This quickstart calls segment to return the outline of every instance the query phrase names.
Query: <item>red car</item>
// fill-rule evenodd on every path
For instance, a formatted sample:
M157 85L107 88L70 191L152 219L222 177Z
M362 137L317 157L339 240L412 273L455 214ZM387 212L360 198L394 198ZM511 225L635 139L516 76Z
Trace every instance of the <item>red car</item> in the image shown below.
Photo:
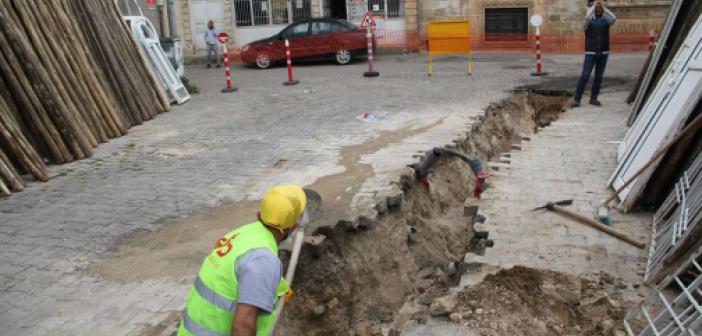
M367 53L367 42L366 31L345 20L324 18L319 18L293 23L277 34L268 38L253 42L242 47L241 58L246 63L253 64L262 69L270 68L276 62L285 61L285 39L289 40L293 60L308 59L333 59L339 64L344 65L349 64L353 61L355 56ZM372 45L375 49L375 38Z

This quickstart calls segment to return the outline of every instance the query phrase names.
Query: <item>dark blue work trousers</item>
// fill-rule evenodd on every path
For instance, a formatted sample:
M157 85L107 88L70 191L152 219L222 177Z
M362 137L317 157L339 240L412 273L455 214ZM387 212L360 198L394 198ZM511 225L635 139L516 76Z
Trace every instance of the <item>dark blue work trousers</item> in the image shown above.
M600 90L604 72L607 64L608 54L597 53L595 54L586 54L580 79L578 83L574 99L579 103L583 94L593 68L595 69L595 76L591 91L591 99L596 101Z

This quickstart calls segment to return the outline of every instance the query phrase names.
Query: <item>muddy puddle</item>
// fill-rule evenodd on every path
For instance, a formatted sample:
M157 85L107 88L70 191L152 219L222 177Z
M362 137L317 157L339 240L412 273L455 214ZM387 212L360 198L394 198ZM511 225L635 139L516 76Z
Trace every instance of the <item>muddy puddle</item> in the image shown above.
M337 163L343 167L344 171L338 174L325 176L318 179L312 184L305 187L316 191L322 196L325 213L336 213L340 218L347 214L352 198L366 180L374 176L372 165L361 162L362 156L374 153L384 148L400 142L405 139L425 132L443 123L446 118L442 118L432 123L418 128L408 127L393 131L381 131L378 136L358 145L344 147L340 149L341 160Z
M165 225L156 231L134 235L118 246L110 258L89 268L89 272L99 274L109 279L126 282L137 281L154 278L167 277L178 279L196 274L204 256L211 250L213 242L224 233L228 232L241 225L255 221L258 210L258 202L253 201L237 202L230 206L211 209L204 213L194 215L174 225Z
M173 224L164 225L156 231L133 235L120 244L110 258L89 268L89 272L101 275L109 279L126 282L163 277L178 279L195 275L199 265L218 237L242 225L255 221L259 205L259 201L242 201L223 207L210 209ZM425 126L419 127L406 127L391 131L382 131L374 137L360 144L340 148L341 160L337 163L345 169L342 173L322 177L306 188L318 191L323 199L324 217L312 225L310 232L317 226L333 223L347 215L352 198L366 179L375 175L371 165L360 162L363 155L371 154L383 148L413 136L427 131L443 122L445 118L441 118ZM280 160L262 174L268 176L284 164L285 160ZM242 190L247 191L254 187L254 183L247 183Z

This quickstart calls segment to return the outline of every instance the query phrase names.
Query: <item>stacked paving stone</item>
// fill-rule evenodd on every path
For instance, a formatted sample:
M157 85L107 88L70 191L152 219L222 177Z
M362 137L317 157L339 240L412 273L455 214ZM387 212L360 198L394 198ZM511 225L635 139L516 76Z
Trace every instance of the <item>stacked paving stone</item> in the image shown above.
M156 80L148 69L117 8L113 1L67 0L8 0L0 2L0 93L0 195L9 195L24 188L22 175L30 174L38 181L48 181L46 163L64 163L88 157L98 144L126 134L127 129L169 109L169 103L159 88Z

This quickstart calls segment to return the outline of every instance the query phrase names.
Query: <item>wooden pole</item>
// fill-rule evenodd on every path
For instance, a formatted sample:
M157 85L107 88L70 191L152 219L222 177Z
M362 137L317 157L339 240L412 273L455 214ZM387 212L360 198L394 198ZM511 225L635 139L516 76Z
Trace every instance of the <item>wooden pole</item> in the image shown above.
M54 122L66 125L67 132L62 135L70 140L69 145L75 158L80 159L86 157L85 148L90 148L90 145L77 131L79 127L72 119L63 116L71 116L71 113L66 112L67 108L55 87L51 85L52 81L33 50L27 39L21 37L21 33L17 27L11 24L12 21L5 1L0 1L0 31L4 37L0 43L5 43L14 47L13 49L17 57L23 61L24 68L25 72L46 109L51 115Z
M29 122L33 124L44 140L52 155L53 161L59 164L73 160L71 152L62 139L62 133L68 132L67 127L63 121L59 119L55 124L51 118L31 84L29 82L18 60L10 49L9 45L5 43L4 35L0 31L0 72L5 77L5 81L9 86L10 90L18 102Z
M96 14L88 12L83 4L79 1L68 2L78 14L79 24L83 27L91 27L91 29L84 30L90 37L90 47L99 52L101 58L98 62L102 65L104 71L114 77L115 82L112 86L112 90L120 92L125 103L126 110L131 118L132 124L130 126L143 123L144 119L140 112L139 103L136 99L137 93L130 90L133 86L128 79L124 71L118 64L116 59L117 57L111 49L106 40L110 38L109 36L101 36L98 28L92 21L91 16Z
M86 132L91 134L97 142L105 143L108 139L105 129L104 119L98 118L95 112L98 108L92 98L86 90L84 81L79 81L76 76L77 69L72 64L74 57L65 57L65 50L54 36L57 32L52 20L46 16L45 6L41 2L29 1L22 1L25 6L25 12L34 14L30 16L32 25L38 27L40 22L42 23L42 29L36 29L37 36L42 39L47 50L51 50L53 57L55 69L63 82L67 94L73 103L77 114L83 118L87 127ZM61 34L65 34L65 31L61 30Z
M0 100L0 141L14 156L22 165L22 167L33 175L37 180L44 181L48 181L48 176L45 165L41 159L12 121L9 116L9 112L4 100Z
M12 190L18 192L23 190L24 186L22 182L19 174L13 167L9 159L0 147L0 176L5 179Z
M17 25L23 29L33 46L34 51L39 57L36 62L41 62L45 68L48 76L52 80L44 83L51 83L50 87L56 92L56 97L64 104L65 108L63 112L67 115L72 117L76 125L75 131L79 134L79 139L85 153L91 153L93 148L98 144L97 140L91 131L90 120L85 118L78 110L79 103L74 95L74 90L67 90L64 83L69 81L59 75L63 73L63 69L58 63L57 58L48 52L49 48L36 30L37 24L32 20L33 16L28 14L25 0L10 0L14 5L19 21L16 21Z
M148 65L143 57L134 57L138 62L140 66L144 71L140 71L150 84L151 92L156 95L159 102L161 111L166 112L170 110L170 102L164 92L160 88L160 83L154 75L152 71L149 71L150 66ZM126 24L123 20L119 20L123 27L122 33L126 36L132 47L132 54L139 54L139 47L137 42L134 38ZM113 15L108 15L105 17L114 18L121 18L121 14L116 0L112 0L112 11Z
M67 45L70 49L70 54L79 58L78 63L82 65L80 68L80 73L87 85L91 88L90 92L96 101L107 123L112 137L120 136L126 133L126 129L123 124L121 119L117 115L116 102L110 99L105 92L105 81L98 78L99 68L94 64L94 59L87 54L84 48L84 41L81 40L82 36L81 31L74 26L74 20L69 20L66 13L57 0L51 0L44 2L51 7L50 12L54 13L54 19L61 24L66 31Z
M628 243L641 249L645 247L645 243L635 239L625 234L615 230L610 227L603 224L591 218L582 215L578 213L557 205L550 205L554 208L552 210L548 205L547 207L548 209L575 219L579 222L590 226L596 229L606 233L622 240Z
M140 103L140 112L145 120L150 119L162 111L158 106L158 102L153 95L153 89L148 86L148 80L143 76L151 71L144 69L138 69L136 65L142 58L137 49L135 49L129 43L130 39L125 37L127 32L122 29L109 28L114 26L123 27L123 22L120 20L108 24L108 20L115 19L114 13L106 10L108 3L104 2L97 2L85 1L89 8L93 8L93 11L99 14L91 17L99 22L99 32L106 35L112 35L117 34L122 37L109 39L108 43L112 46L111 50L114 50L118 56L117 59L119 65L125 72L132 74L128 78L132 87L136 88L135 93ZM100 21L98 18L105 19Z

